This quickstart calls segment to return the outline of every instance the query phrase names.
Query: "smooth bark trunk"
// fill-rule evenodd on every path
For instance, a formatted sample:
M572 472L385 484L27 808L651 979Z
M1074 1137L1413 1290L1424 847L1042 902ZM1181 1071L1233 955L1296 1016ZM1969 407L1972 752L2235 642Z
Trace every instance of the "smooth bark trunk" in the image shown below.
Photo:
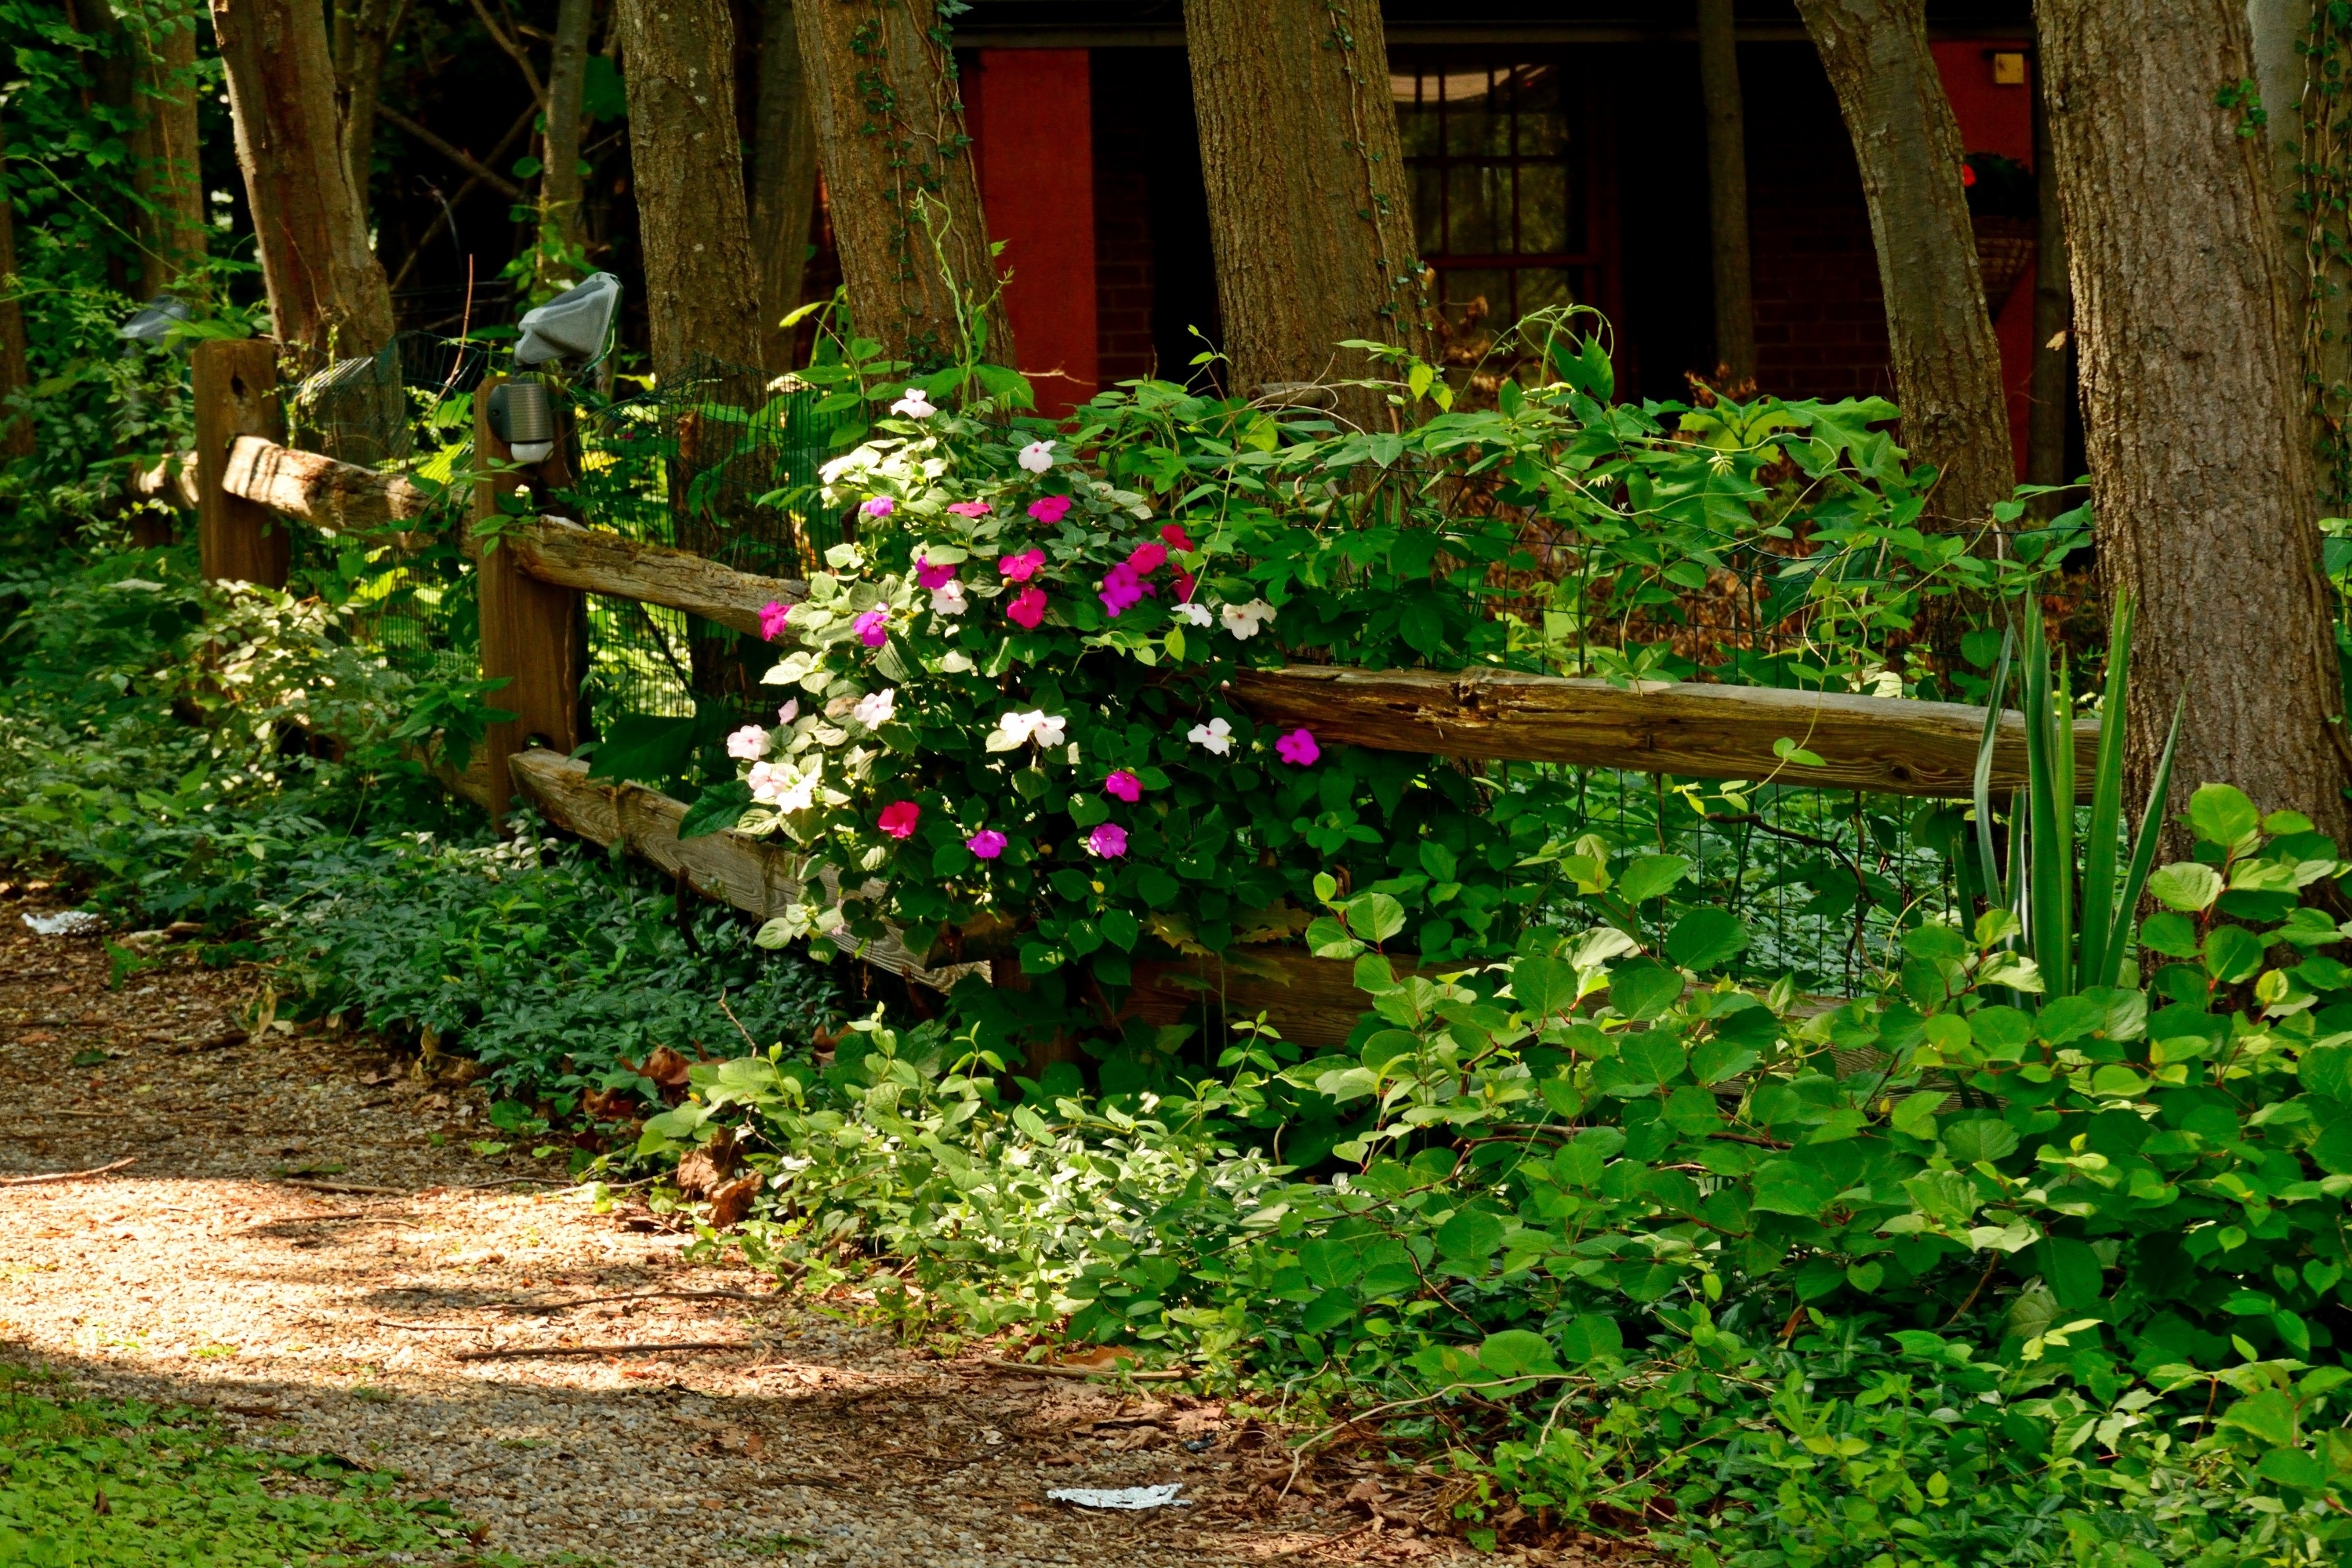
M149 298L163 293L205 250L205 225L199 167L196 95L198 89L194 12L175 5L151 2L144 11L131 15L126 22L133 93L130 107L139 119L131 137L134 179L145 205L138 224L142 251L140 293Z
M246 181L277 338L300 359L321 360L374 353L391 340L394 323L385 276L370 248L364 221L341 151L323 9L312 0L211 0L215 33L226 74L239 161Z
M2215 100L2215 87L2252 74L2244 0L2153 0L2125 9L2099 0L2044 0L2040 8L2054 164L2065 213L2102 566L2112 590L2134 593L2141 604L2128 719L2131 793L2144 792L2177 700L2186 700L2172 805L2204 782L2231 782L2266 809L2293 808L2346 841L2346 750L2329 593L2318 572L2317 505L2286 253L2264 142Z
M540 195L541 247L539 263L541 286L552 291L580 281L572 258L581 253L580 210L583 189L581 158L583 97L593 0L560 0L548 86L549 92Z
M1706 135L1717 375L1727 391L1753 387L1757 373L1752 297L1744 106L1737 55L1733 0L1698 0L1696 15L1702 100Z
M639 211L654 369L664 381L677 378L700 355L740 368L761 364L757 270L751 247L733 89L733 27L725 0L621 0L634 187Z
M2037 62L2035 73L2034 159L2039 206L2026 479L2036 485L2061 485L2074 478L2065 472L2068 422L2074 393L2072 367L2072 303L2063 212L2050 142L2046 74ZM2058 509L2045 504L2045 516Z
M5 177L0 177L0 457L26 456L34 450L35 433L30 416L18 414L8 405L8 399L29 385L28 347L18 294L20 289L15 245L13 195ZM6 140L4 128L0 128L0 150L5 150ZM5 170L5 158L0 158L0 170Z
M363 224L368 211L376 121L383 62L404 13L406 0L334 0L331 47L335 73L341 142L348 177Z
M1998 350L1986 301L1961 176L1964 150L1927 39L1924 0L1797 0L1835 92L1857 156L1876 247L1904 440L1915 459L1934 463L1940 477L1929 506L1931 517L1952 528L1977 525L2014 489L2014 462Z
M957 360L970 348L982 358L1004 366L1015 363L1011 332L997 284L954 64L933 0L803 0L793 7L806 90L856 331L882 344L886 354L926 369Z
M1345 339L1378 341L1428 355L1430 344L1411 192L1399 142L1381 16L1374 0L1185 0L1184 16L1231 387L1246 395L1272 385L1362 377L1373 370L1366 353L1339 347ZM1389 425L1394 416L1381 392L1355 387L1339 394L1337 412L1359 426Z
M814 205L818 167L815 127L810 110L793 0L766 0L762 10L752 161L751 226L760 264L761 327L765 367L773 374L793 370L797 331L783 329L782 320L800 305Z

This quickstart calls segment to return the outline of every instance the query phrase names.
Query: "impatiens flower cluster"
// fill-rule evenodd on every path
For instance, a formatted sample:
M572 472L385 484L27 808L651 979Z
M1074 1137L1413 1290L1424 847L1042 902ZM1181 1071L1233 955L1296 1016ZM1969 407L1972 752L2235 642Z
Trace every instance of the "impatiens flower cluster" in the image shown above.
M774 641L788 626L791 612L790 608L772 599L761 606L759 621L762 641Z
M1042 550L1034 548L1002 558L998 567L1000 575L1009 582L1024 583L1032 579L1044 564L1045 557Z
M890 412L908 418L919 420L929 417L938 411L920 387L910 386L906 389L905 396L890 405Z
M877 825L883 833L903 840L913 834L920 817L920 806L913 801L900 800L885 806L879 814Z
M1192 727L1187 738L1193 743L1219 755L1230 754L1233 744L1233 735L1229 721L1220 716Z
M925 590L935 590L954 580L957 569L951 565L932 563L926 555L918 555L915 563L917 582Z
M764 754L770 735L766 730L757 725L747 725L730 734L727 741L727 749L729 756L740 760L757 760Z
M1018 466L1027 472L1041 475L1048 471L1054 464L1053 446L1049 441L1038 440L1022 448L1017 458Z
M1112 566L1102 581L1098 595L1108 615L1117 616L1144 597L1155 595L1155 588L1129 564L1123 563Z
M1046 595L1037 586L1032 585L1024 588L1006 607L1007 617L1026 629L1034 630L1043 620L1047 605Z
M1033 742L1042 748L1061 746L1066 739L1066 721L1064 716L1047 714L1041 710L1006 711L985 741L985 749L992 752L1012 750Z
M889 517L895 511L895 502L888 497L874 497L863 502L859 510L864 516L869 519L879 520Z
M853 717L870 729L877 729L894 717L896 689L885 689L861 697L852 709Z
M1006 835L992 829L983 829L966 838L966 847L977 858L983 860L992 860L1001 857L1009 844Z
M1126 770L1112 772L1107 778L1104 784L1105 793L1127 803L1133 804L1140 800L1142 792L1141 781L1137 774Z
M970 519L976 519L989 515L992 510L990 503L979 500L967 500L950 504L946 509L950 513Z
M754 762L745 779L754 800L774 807L787 815L806 810L813 805L819 775L813 770L803 775L789 763Z
M860 642L867 647L881 647L887 640L888 616L887 611L877 609L866 612L856 616L853 622L853 630Z
M1128 831L1118 825L1107 822L1096 826L1083 841L1088 852L1099 858L1115 858L1125 855L1129 846Z
M970 608L962 584L952 578L934 588L929 605L933 612L944 617L952 618L963 615Z
M1041 523L1050 526L1059 523L1071 509L1073 500L1066 496L1047 496L1032 502L1026 510L1029 516Z
M1275 607L1261 599L1239 605L1228 604L1222 606L1219 613L1226 630L1237 639L1245 640L1257 635L1265 624L1276 619Z
M1277 754L1284 762L1301 767L1312 765L1320 756L1319 747L1309 731L1302 727L1277 737L1274 746Z

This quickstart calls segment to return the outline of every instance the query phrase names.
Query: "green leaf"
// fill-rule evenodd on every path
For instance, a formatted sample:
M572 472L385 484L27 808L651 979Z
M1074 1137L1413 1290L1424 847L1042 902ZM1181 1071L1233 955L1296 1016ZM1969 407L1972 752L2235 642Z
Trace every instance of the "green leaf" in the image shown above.
M1531 1018L1549 1017L1567 1012L1579 999L1579 976L1572 966L1561 961L1538 954L1517 958L1510 966L1511 988L1522 1012Z
M1672 1082L1682 1074L1687 1059L1685 1049L1677 1038L1659 1032L1649 1032L1626 1037L1621 1046L1620 1059L1623 1066L1649 1083L1663 1085Z
M2191 797L2188 813L2189 826L2200 840L2231 849L2260 831L2261 815L2242 792L2229 784L2209 784L2199 788Z
M1573 1319L1559 1331L1559 1354L1567 1363L1583 1365L1603 1357L1622 1358L1624 1349L1622 1335L1615 1318L1590 1312Z
M2151 916L2140 925L2139 941L2144 947L2166 956L2187 959L2199 956L2199 944L2195 923L2182 913L2167 910ZM2331 926L2329 940L2335 940Z
M1941 1130L1947 1153L1956 1163L1965 1166L1982 1161L1997 1161L2013 1153L2020 1144L2019 1134L2007 1122L1987 1115L1948 1121Z
M704 789L681 818L677 835L680 841L711 835L732 828L752 803L749 784L740 780L726 780Z
M2339 1101L2352 1101L2352 1043L2335 1041L2310 1047L2304 1053L2299 1065L2300 1080L2306 1090Z
M1925 1140L1933 1140L1936 1135L1936 1115L1947 1096L1938 1091L1922 1090L1910 1094L1895 1107L1890 1116L1890 1122L1895 1130L1906 1135Z
M1717 1084L1745 1071L1759 1059L1756 1050L1737 1041L1711 1037L1693 1047L1689 1058L1689 1068L1696 1082L1704 1085Z
M1612 974L1609 995L1611 1004L1622 1016L1636 1022L1653 1019L1665 1012L1680 997L1686 983L1680 973L1648 961L1641 961L1621 967Z
M1562 1146L1552 1158L1554 1173L1564 1184L1586 1190L1595 1185L1608 1162L1625 1147L1625 1132L1613 1126L1599 1126L1583 1129L1573 1141Z
M2294 1447L2296 1435L2295 1405L2292 1397L2280 1390L2265 1390L2238 1400L2222 1412L2217 1424L2243 1430L2265 1444L2276 1447Z
M1350 959L1363 952L1363 944L1350 936L1339 921L1328 916L1320 916L1312 921L1306 931L1305 939L1311 953L1318 958L1334 959Z
M2103 1286L2103 1268L2091 1247L2077 1239L2053 1237L2036 1245L2033 1264L2039 1268L2044 1282L2063 1307L2071 1310L2085 1308L2101 1300Z
M2262 968L2264 948L2263 942L2244 928L2237 925L2219 925L2208 932L2204 945L2204 965L2209 975L2224 984L2237 984L2251 978Z
M2147 891L2168 909L2188 913L2200 912L2210 907L2223 890L2223 881L2218 870L2198 862L2178 862L2165 866L2149 875Z
M1700 908L1684 916L1672 929L1665 941L1666 954L1676 963L1691 970L1717 969L1748 947L1751 939L1745 924L1727 911L1713 908Z
M1500 1218L1486 1211L1466 1207L1457 1211L1435 1231L1433 1238L1441 1254L1452 1261L1480 1265L1500 1249L1506 1229Z
M1392 896L1383 893L1369 893L1349 900L1344 907L1348 928L1358 937L1371 942L1384 942L1402 930L1405 923L1405 913L1402 904Z
M2265 1454L2255 1467L2257 1474L2278 1484L2302 1491L2315 1493L2325 1490L2326 1486L2326 1469L2317 1457L2308 1450L2288 1447L2277 1447Z
M1665 893L1687 873L1693 862L1681 856L1654 854L1636 858L1627 865L1619 879L1616 891L1630 904L1638 905Z
M1356 1298L1345 1289L1328 1289L1307 1306L1301 1319L1301 1326L1310 1333L1325 1333L1348 1322L1355 1316L1358 1307Z
M1304 1243L1299 1249L1299 1263L1310 1282L1322 1289L1344 1287L1353 1281L1363 1269L1362 1249L1344 1242L1327 1238L1314 1238Z
M1552 1344L1540 1335L1526 1330L1507 1329L1489 1334L1479 1347L1479 1362L1485 1369L1499 1377L1514 1377L1534 1373L1556 1372L1559 1366Z
M1818 1168L1785 1159L1774 1159L1759 1166L1754 1174L1750 1209L1809 1218L1815 1217L1835 1198L1843 1187L1836 1179Z

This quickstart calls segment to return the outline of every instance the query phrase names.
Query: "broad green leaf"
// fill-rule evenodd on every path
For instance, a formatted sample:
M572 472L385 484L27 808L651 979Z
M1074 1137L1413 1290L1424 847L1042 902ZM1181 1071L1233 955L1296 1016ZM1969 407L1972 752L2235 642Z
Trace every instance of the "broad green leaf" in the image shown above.
M2224 984L2238 984L2251 978L2262 969L2264 948L2261 940L2242 926L2218 925L2207 933L2204 944L2204 966L2209 975Z
M1836 1197L1843 1185L1822 1169L1786 1159L1777 1159L1767 1162L1755 1172L1750 1206L1755 1210L1813 1218Z
M2352 1101L2352 1044L2338 1038L2311 1047L2304 1053L2299 1065L2301 1081L2305 1089L2338 1101Z
M1328 1289L1308 1304L1301 1319L1302 1327L1312 1333L1324 1333L1350 1321L1355 1315L1358 1304L1355 1297L1344 1289Z
M2178 862L2165 866L2150 875L2147 884L2148 892L2169 910L2189 913L2200 912L2210 907L2223 890L2223 879L2214 868L2195 862Z
M1941 1130L1946 1152L1957 1164L1970 1165L1981 1161L1998 1161L2015 1152L2020 1142L2018 1132L2006 1122L1992 1117L1979 1116L1946 1121Z
M1570 1364L1581 1365L1604 1357L1622 1358L1624 1349L1622 1335L1615 1318L1589 1312L1575 1318L1559 1331L1559 1349L1561 1359Z
M2263 1442L2276 1447L2293 1447L2296 1439L2295 1405L2291 1395L2277 1389L2266 1389L2236 1401L2221 1414L2218 1424L2246 1431Z
M1351 900L1344 906L1348 929L1363 941L1377 942L1384 942L1402 930L1406 920L1403 905L1396 899L1386 893L1369 893Z
M1682 856L1652 854L1636 858L1628 864L1620 877L1616 890L1629 904L1638 905L1665 893L1689 871L1692 862Z
M1671 1083L1683 1073L1687 1058L1685 1049L1678 1039L1657 1031L1625 1037L1621 1046L1620 1059L1625 1067L1650 1083L1661 1085Z
M1574 1005L1579 994L1579 977L1573 965L1546 956L1531 955L1515 959L1510 969L1512 992L1522 1011L1532 1019L1562 1014Z
M2228 784L2209 784L2199 788L2191 797L2188 813L2189 824L2198 839L2227 848L2233 847L2261 830L2261 815L2243 793Z
M1748 1069L1760 1058L1754 1048L1732 1040L1710 1038L1692 1047L1689 1058L1689 1069L1695 1081L1703 1085L1717 1084Z
M1501 1219L1487 1211L1465 1207L1457 1211L1435 1231L1433 1238L1442 1255L1453 1261L1477 1265L1493 1257L1501 1246L1506 1229Z
M1487 1335L1478 1352L1480 1364L1496 1376L1507 1377L1557 1371L1559 1365L1552 1344L1539 1334L1526 1330L1507 1329Z
M1665 1012L1680 996L1686 984L1680 972L1646 961L1620 967L1612 975L1609 994L1611 1004L1627 1019L1647 1021Z
M1561 1147L1553 1157L1553 1172L1565 1185L1589 1190L1599 1180L1604 1167L1626 1144L1625 1133L1614 1126L1597 1126L1582 1130L1574 1140Z
M1319 1237L1304 1242L1299 1250L1299 1262L1309 1281L1319 1288L1329 1289L1348 1285L1360 1274L1363 1267L1363 1257L1360 1249L1341 1241Z
M1727 911L1713 908L1701 908L1684 916L1670 931L1664 943L1667 956L1678 964L1696 971L1717 968L1746 949L1751 940L1746 925Z
M1939 1091L1920 1090L1907 1096L1895 1107L1890 1116L1890 1122L1897 1131L1924 1140L1933 1140L1936 1135L1936 1115L1947 1097Z
M2032 1260L2060 1305L2071 1310L2085 1308L2100 1300L2103 1289L2103 1269L2092 1247L2078 1239L2052 1237L2037 1245Z

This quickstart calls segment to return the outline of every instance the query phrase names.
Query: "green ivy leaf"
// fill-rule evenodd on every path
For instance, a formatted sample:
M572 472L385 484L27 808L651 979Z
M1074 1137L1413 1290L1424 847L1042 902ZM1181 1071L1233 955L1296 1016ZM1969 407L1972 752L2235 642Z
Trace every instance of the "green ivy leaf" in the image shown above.
M1615 1319L1601 1314L1589 1313L1577 1316L1561 1330L1558 1348L1562 1360L1570 1364L1582 1365L1605 1357L1622 1358L1624 1349L1622 1334Z

